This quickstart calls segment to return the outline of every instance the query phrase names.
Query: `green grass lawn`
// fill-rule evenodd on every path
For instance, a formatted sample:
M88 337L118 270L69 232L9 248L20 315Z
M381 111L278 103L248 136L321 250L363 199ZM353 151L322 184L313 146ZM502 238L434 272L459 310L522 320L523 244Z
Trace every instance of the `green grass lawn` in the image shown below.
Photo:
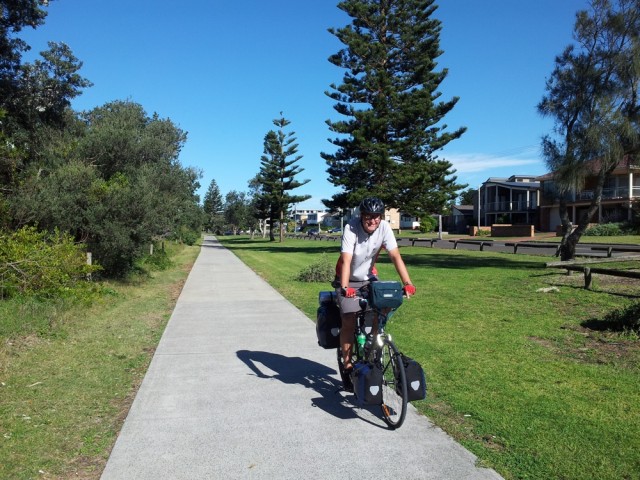
M99 478L138 387L144 375L191 266L199 251L198 247L170 246L174 263L171 268L125 283L104 283L101 298L90 306L69 307L57 302L47 303L0 301L0 479Z
M637 334L607 330L601 319L611 310L631 305L640 298L640 282L622 281L606 276L595 279L590 291L583 289L582 277L544 268L549 257L405 247L401 251L419 292L396 313L389 328L401 350L421 362L427 373L428 397L414 406L478 456L482 464L496 469L504 478L619 479L640 478L640 345ZM327 283L302 283L294 279L304 267L325 257L334 263L340 250L337 243L289 240L282 244L244 238L222 237L223 243L311 318L315 317L318 291L330 289ZM397 278L390 262L381 256L378 267L382 279ZM557 291L546 293L537 290L556 286ZM595 331L586 327L595 325L602 327Z

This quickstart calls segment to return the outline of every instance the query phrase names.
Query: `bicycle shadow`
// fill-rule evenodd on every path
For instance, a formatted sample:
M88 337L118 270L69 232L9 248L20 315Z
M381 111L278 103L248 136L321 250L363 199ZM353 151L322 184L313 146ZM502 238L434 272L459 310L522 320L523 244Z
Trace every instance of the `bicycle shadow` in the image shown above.
M238 358L244 362L257 377L267 379L276 379L286 384L299 385L315 390L320 396L312 399L312 405L340 419L353 419L358 418L381 428L385 427L372 422L358 414L355 406L349 397L344 397L340 394L342 383L330 376L338 374L336 370L319 363L299 357L290 357L275 353L260 351L240 350L236 352ZM371 407L358 407L368 410Z

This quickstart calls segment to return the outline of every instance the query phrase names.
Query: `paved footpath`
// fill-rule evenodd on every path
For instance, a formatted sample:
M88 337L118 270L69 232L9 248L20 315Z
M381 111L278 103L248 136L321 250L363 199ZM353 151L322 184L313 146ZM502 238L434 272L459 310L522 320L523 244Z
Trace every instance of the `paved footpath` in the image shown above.
M314 323L256 275L213 237L205 238L200 254L188 278L102 475L102 480L167 479L417 479L501 479L494 471L475 466L476 458L411 407L402 428L394 431L387 428L379 413L379 408L357 408L352 403L352 395L342 392L335 367L335 350L323 350L317 345Z

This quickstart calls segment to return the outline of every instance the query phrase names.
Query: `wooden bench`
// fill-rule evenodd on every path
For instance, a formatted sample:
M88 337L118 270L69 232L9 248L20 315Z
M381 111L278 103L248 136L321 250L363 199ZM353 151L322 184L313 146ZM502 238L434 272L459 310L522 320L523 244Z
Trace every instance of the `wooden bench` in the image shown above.
M612 257L613 252L632 253L640 253L640 246L631 246L627 247L623 246L595 246L590 249L594 251L603 251L607 252L607 257Z
M487 246L492 246L494 242L490 241L485 241L465 240L450 240L448 241L454 243L454 249L457 249L458 244L462 244L479 245L480 249L480 251L483 251L484 247Z
M559 262L552 262L546 263L546 267L559 268L566 269L569 275L573 271L583 271L585 283L584 289L589 289L592 281L592 274L598 274L640 279L640 272L636 271L608 269L603 268L591 267L592 264L627 261L639 261L640 257L636 256L624 256L615 258L604 258L589 260L578 260Z
M516 254L519 246L526 248L545 248L549 249L551 248L555 248L555 255L558 255L560 248L560 244L556 244L546 243L548 244L540 243L518 242L506 242L504 246L512 246L514 249L513 253Z
M431 247L433 247L433 244L437 242L439 240L436 238L430 238L432 239L426 238L414 238L416 239L411 239L411 245L414 246L416 242L429 242Z
M571 265L564 267L569 271L583 271L585 283L584 289L589 289L592 281L592 274L594 273L603 275L607 275L630 278L640 279L640 272L636 271L621 270L617 270L601 268L595 268L587 266L577 265Z

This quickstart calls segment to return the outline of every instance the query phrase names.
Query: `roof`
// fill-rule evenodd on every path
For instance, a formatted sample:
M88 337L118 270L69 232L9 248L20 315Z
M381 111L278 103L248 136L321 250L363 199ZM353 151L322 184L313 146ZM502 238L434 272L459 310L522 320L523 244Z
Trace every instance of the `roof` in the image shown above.
M457 210L461 213L465 214L466 213L473 213L474 209L474 205L455 205L451 208Z
M612 174L623 174L628 173L633 170L640 170L640 164L637 163L637 160L632 159L630 155L625 155L612 172ZM590 166L595 173L600 166L600 162L598 158L584 163L585 167ZM540 182L541 181L552 180L554 176L554 172L550 172L543 175L536 177L536 181Z
M540 181L530 182L519 182L509 181L503 178L489 178L483 185L491 184L503 186L513 188L525 189L534 190L540 187ZM536 180L539 178L537 176Z

